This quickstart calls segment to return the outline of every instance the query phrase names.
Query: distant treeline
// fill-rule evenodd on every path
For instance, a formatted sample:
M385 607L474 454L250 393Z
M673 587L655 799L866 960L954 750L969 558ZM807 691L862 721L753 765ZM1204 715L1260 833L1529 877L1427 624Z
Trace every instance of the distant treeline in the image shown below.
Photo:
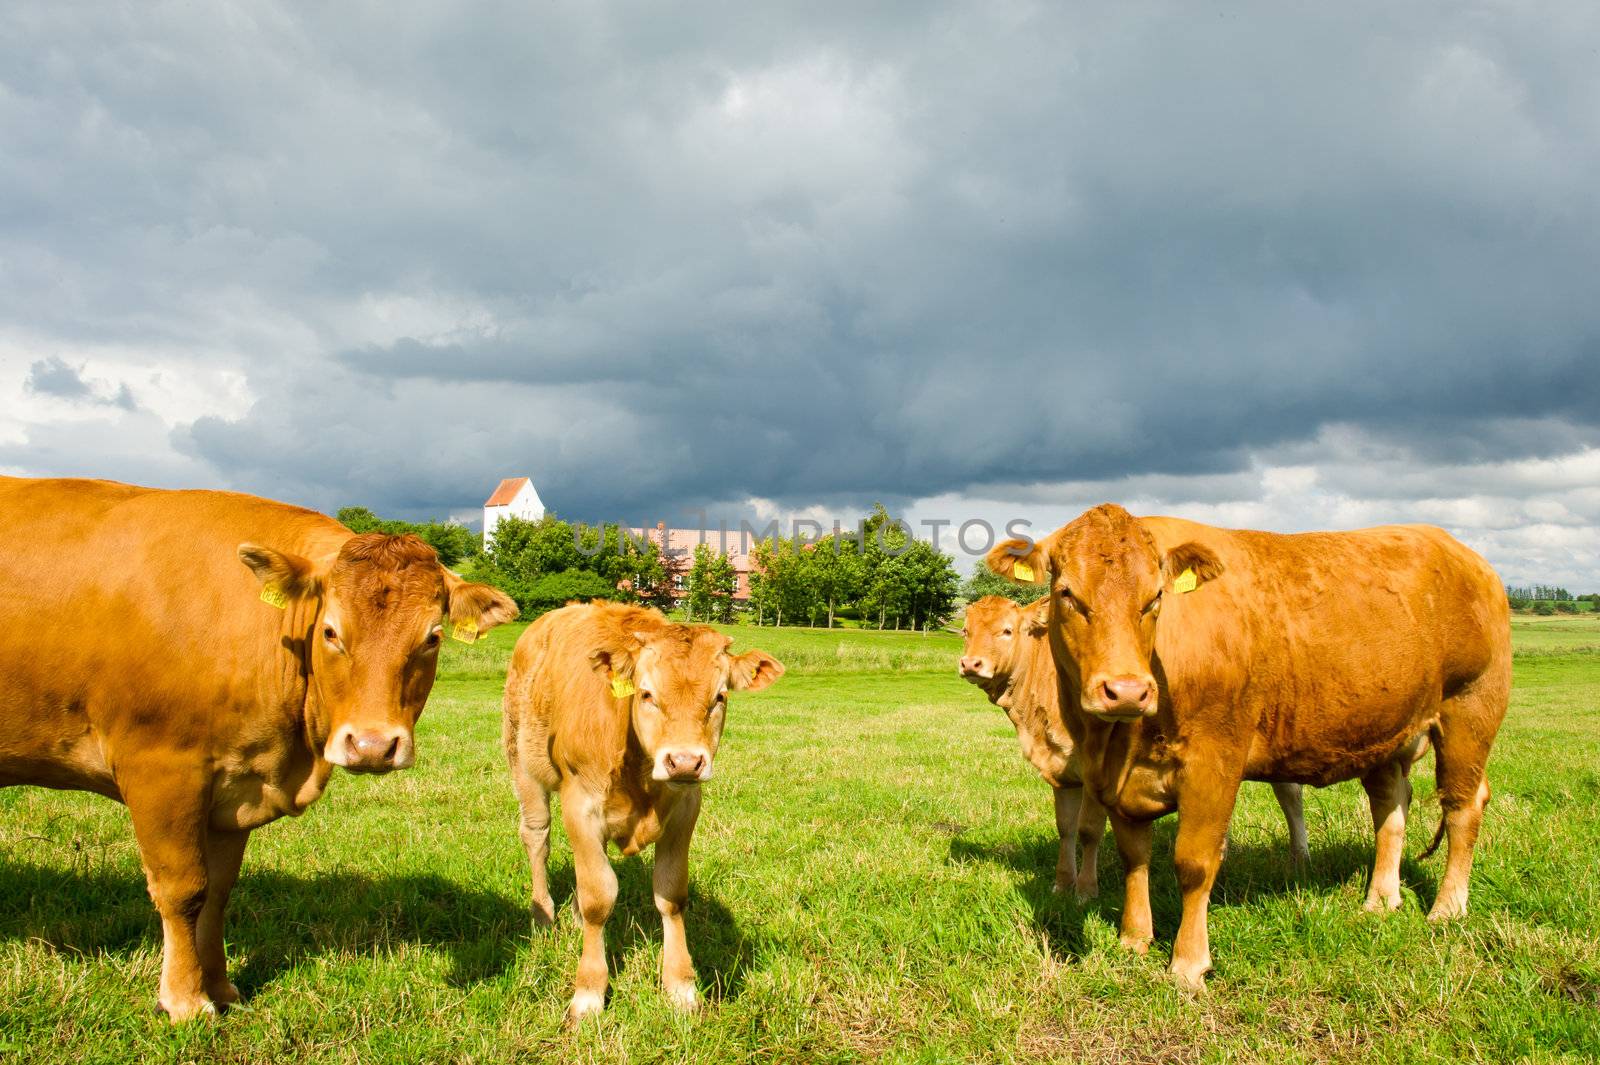
M746 605L734 599L738 576L730 560L708 545L699 545L693 555L665 555L654 541L641 542L617 527L564 522L551 513L536 521L503 517L488 542L458 523L382 519L365 507L347 507L337 512L337 519L355 532L413 533L437 549L442 562L470 579L496 585L514 598L526 619L571 602L602 598L645 603L666 610L680 605L691 620L744 621L758 624L833 625L842 617L880 628L932 628L943 624L955 610L959 581L951 559L926 542L917 540L880 505L852 534L820 539L769 537L751 544L750 599Z
M1542 615L1561 613L1575 614L1600 610L1600 592L1573 596L1566 588L1537 584L1528 586L1507 586L1507 600L1512 610L1527 611Z

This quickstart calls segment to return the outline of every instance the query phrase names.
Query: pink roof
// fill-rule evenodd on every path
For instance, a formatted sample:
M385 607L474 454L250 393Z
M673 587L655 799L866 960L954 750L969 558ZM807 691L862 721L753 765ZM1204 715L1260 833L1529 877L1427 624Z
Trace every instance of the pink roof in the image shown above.
M502 479L494 492L485 503L484 507L509 505L524 486L529 483L529 478L525 477Z

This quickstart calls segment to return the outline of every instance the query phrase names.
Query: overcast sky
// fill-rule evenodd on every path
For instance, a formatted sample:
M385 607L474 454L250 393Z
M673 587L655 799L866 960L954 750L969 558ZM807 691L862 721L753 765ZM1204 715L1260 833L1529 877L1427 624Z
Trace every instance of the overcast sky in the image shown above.
M883 3L620 5L602 3L68 4L9 4L0 61L0 471L239 489L328 509L357 502L389 515L470 517L500 476L530 474L547 505L572 519L653 521L704 506L723 516L853 515L877 498L918 518L1022 517L1048 529L1100 500L1227 524L1287 530L1420 520L1442 524L1487 554L1506 578L1600 590L1600 7L1592 3L1225 4Z

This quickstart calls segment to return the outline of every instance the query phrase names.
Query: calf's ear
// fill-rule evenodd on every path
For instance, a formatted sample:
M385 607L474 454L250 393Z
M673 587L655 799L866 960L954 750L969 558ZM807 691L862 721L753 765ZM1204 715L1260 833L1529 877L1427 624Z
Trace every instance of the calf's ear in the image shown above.
M759 691L769 686L784 674L785 666L764 651L752 650L736 656L730 656L731 662L729 685L733 690L748 691Z
M253 573L264 589L264 597L269 594L284 600L312 597L320 593L321 581L312 563L301 555L276 550L252 543L241 543L237 549L238 558Z
M465 581L446 569L444 575L449 614L453 625L471 630L481 634L518 616L519 611L514 601L504 593L488 585Z
M1179 592L1190 591L1202 584L1215 579L1224 572L1224 566L1212 550L1199 542L1191 541L1179 545L1167 552L1162 563L1163 584ZM1187 575L1193 574L1192 581Z
M985 561L990 570L1000 576L1019 584L1043 584L1048 582L1048 559L1039 542L1021 538L1013 538L1002 542L988 552Z

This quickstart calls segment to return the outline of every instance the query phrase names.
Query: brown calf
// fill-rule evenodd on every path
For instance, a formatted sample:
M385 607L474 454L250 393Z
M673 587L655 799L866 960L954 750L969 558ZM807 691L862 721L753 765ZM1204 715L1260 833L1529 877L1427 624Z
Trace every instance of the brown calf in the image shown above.
M1206 911L1239 783L1244 779L1326 784L1357 777L1368 792L1379 843L1367 907L1388 910L1400 905L1399 869L1410 788L1404 774L1431 736L1449 851L1446 872L1429 916L1435 920L1465 913L1472 854L1489 791L1485 771L1489 750L1507 706L1511 663L1508 606L1499 579L1485 561L1441 530L1423 526L1391 526L1353 532L1288 535L1219 529L1166 517L1138 519L1110 504L1095 508L1038 543L1010 540L991 551L987 564L1003 577L1050 584L1049 636L1058 673L1065 722L1081 755L1085 785L1107 806L1126 871L1122 942L1143 951L1152 937L1148 892L1151 822L1174 809L1180 813L1175 858L1184 907L1171 968L1182 986L1198 989L1210 967Z
M959 666L961 676L984 691L992 703L1002 708L1015 728L1023 755L1053 789L1055 815L1060 844L1053 892L1061 893L1073 885L1080 900L1098 895L1097 856L1105 825L1105 812L1093 794L1085 794L1078 755L1062 716L1055 663L1047 640L1048 598L1023 606L1001 596L986 596L968 605L963 622L964 647ZM1302 868L1309 856L1300 785L1278 782L1271 785L1289 828L1292 861ZM1077 860L1074 837L1082 848L1081 868Z
M249 496L209 491L160 491L101 481L0 479L0 786L22 784L92 791L128 806L151 896L162 918L164 944L159 1003L175 1022L238 1001L239 993L227 977L223 945L224 912L251 830L284 815L299 815L323 792L335 764L356 772L384 772L413 764L412 730L430 692L444 628L477 633L515 616L515 605L497 590L461 581L438 564L434 551L414 536L357 535L321 514Z
M609 841L627 856L655 843L654 897L663 922L662 982L671 1001L692 1010L699 1001L682 918L687 899L689 845L700 807L700 783L709 779L724 723L727 690L762 690L783 674L784 666L761 650L729 655L730 638L708 627L673 624L655 610L601 602L565 607L540 617L518 640L508 677L504 705L504 743L521 809L520 830L532 871L534 920L548 926L555 917L547 880L551 792L557 792L574 859L577 904L585 939L567 1019L573 1023L603 1009L608 980L603 933L618 887L605 849Z

